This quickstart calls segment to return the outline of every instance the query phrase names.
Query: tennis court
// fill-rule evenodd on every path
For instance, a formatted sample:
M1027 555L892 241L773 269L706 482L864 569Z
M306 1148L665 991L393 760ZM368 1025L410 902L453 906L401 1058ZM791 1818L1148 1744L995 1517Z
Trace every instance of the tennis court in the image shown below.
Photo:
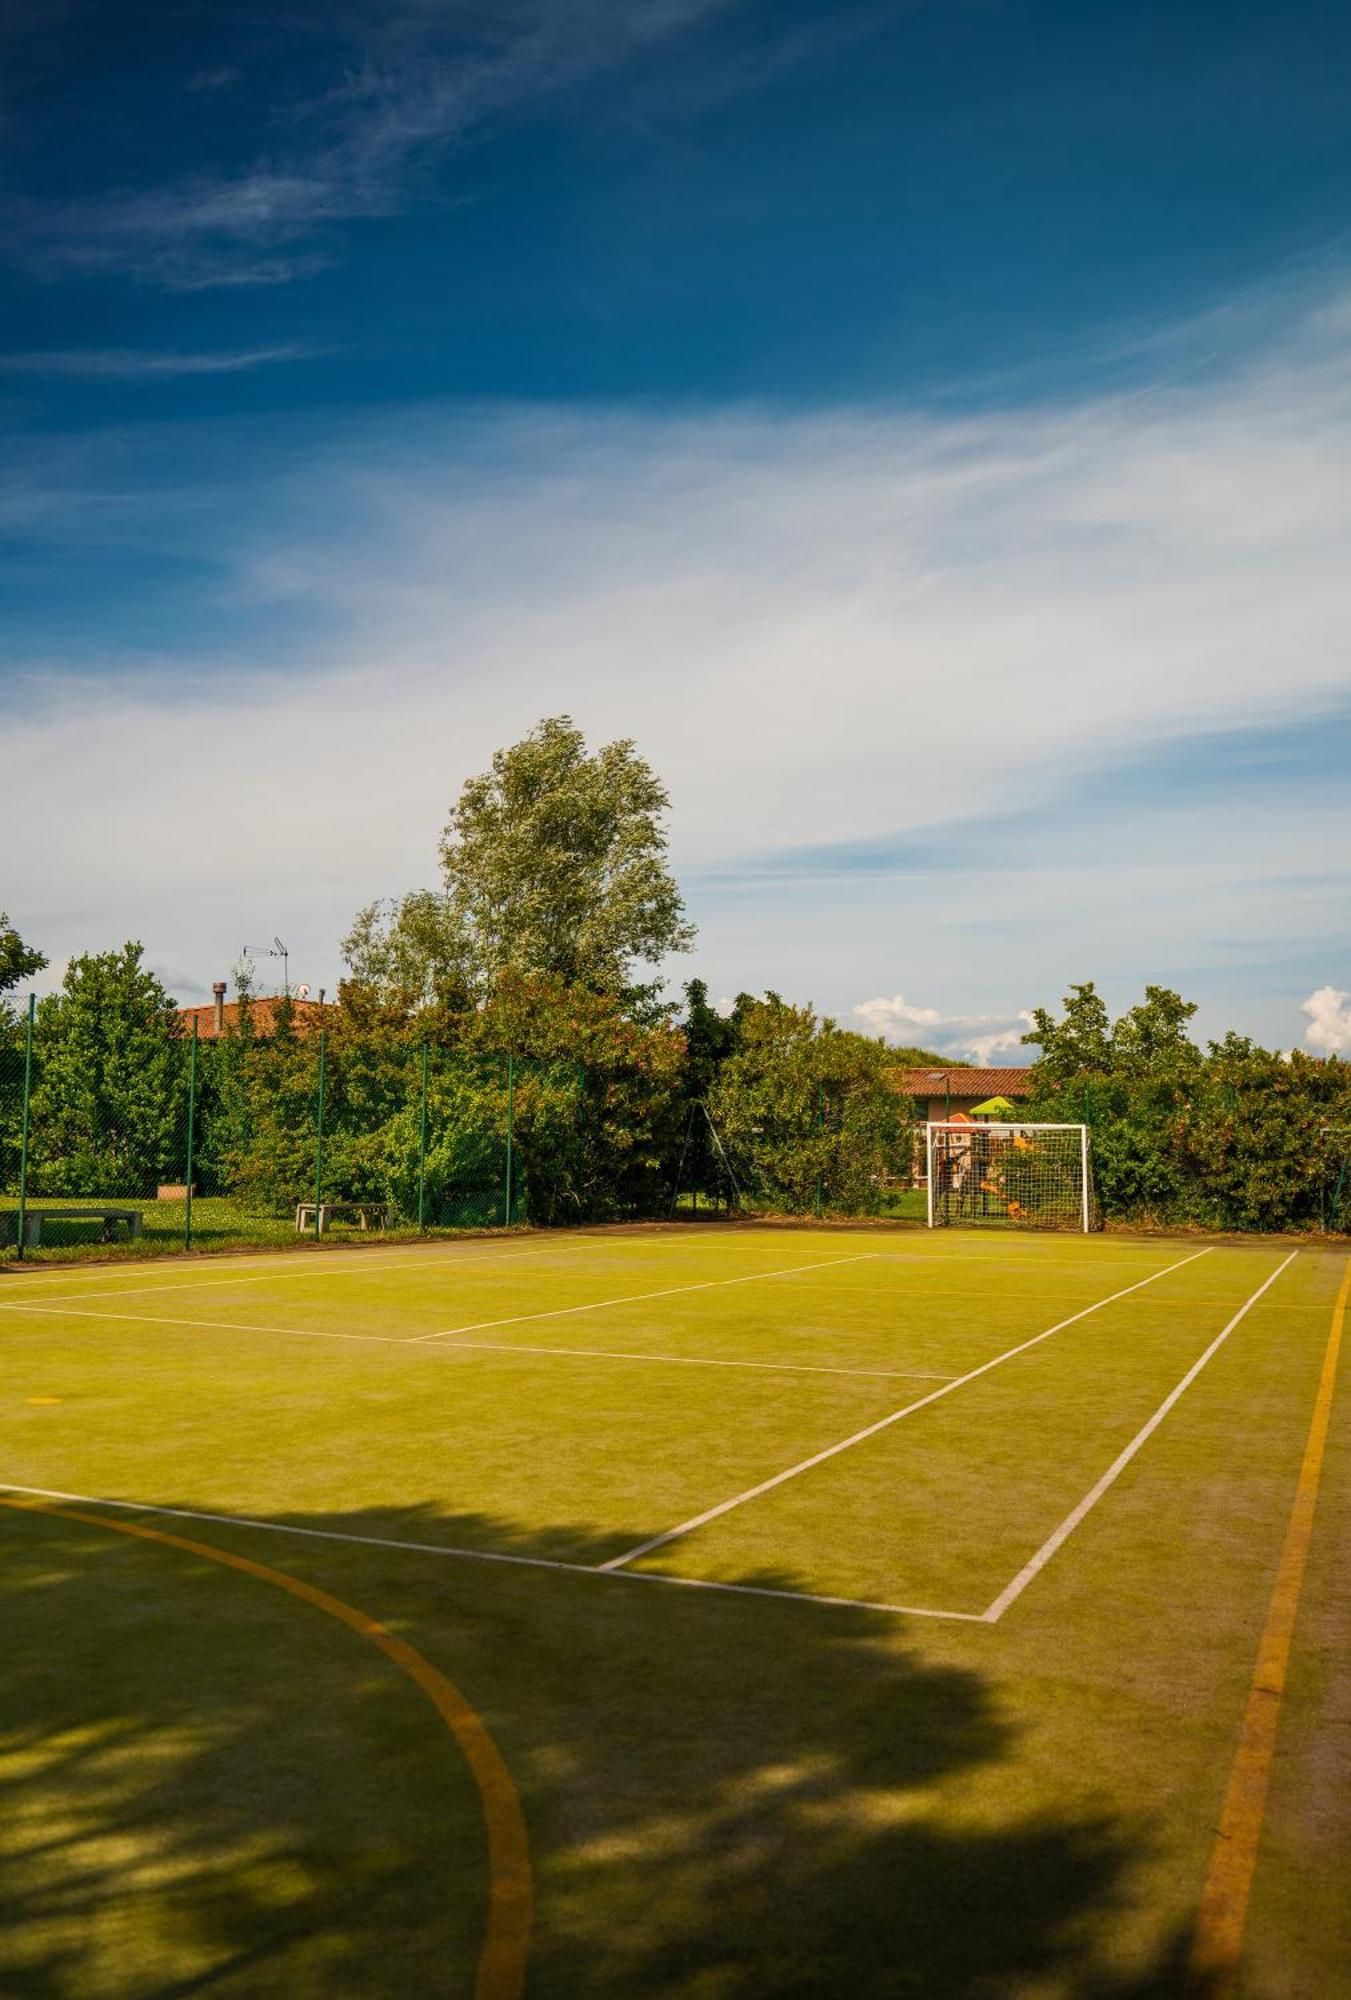
M1318 1251L1151 1240L682 1226L6 1276L0 1288L6 1420L1 1517L13 1642L2 1723L15 1774L0 1869L27 1918L2 1933L15 1990L40 1994L480 1992L689 1994L1222 1992L1187 1961L1326 1363L1345 1259ZM1346 1901L1329 1892L1347 1866L1346 1597L1335 1558L1348 1506L1344 1418L1335 1405L1236 1990L1254 1994L1346 1992ZM409 1662L375 1656L314 1594L356 1609L452 1687L437 1719ZM263 1587L262 1568L300 1580L311 1600Z

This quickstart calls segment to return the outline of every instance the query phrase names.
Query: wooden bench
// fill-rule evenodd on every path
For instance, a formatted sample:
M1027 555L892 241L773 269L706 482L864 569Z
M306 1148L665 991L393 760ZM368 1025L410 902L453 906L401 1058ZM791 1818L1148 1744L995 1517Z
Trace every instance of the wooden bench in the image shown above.
M325 1234L334 1220L353 1220L361 1230L370 1230L374 1218L374 1226L384 1229L393 1226L394 1212L391 1205L377 1202L323 1202L318 1205L318 1234ZM316 1206L313 1202L302 1202L296 1206L295 1225L297 1233L314 1233Z
M44 1205L26 1207L23 1243L30 1248L40 1246L43 1223L52 1220L96 1221L100 1224L102 1241L109 1242L116 1240L119 1226L125 1224L128 1240L137 1240L142 1236L143 1216L141 1210L119 1206L107 1207L96 1205L60 1207ZM0 1213L0 1247L18 1243L19 1214L17 1209Z

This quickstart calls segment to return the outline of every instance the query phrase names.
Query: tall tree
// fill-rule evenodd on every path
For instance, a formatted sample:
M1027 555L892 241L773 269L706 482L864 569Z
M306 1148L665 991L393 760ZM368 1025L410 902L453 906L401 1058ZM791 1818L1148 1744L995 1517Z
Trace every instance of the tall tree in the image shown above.
M707 985L702 979L693 979L685 985L686 1011L683 1027L687 1050L686 1073L686 1095L693 1101L705 1100L716 1079L720 1068L739 1043L740 1017L755 1003L747 994L738 996L737 1011L730 1015L721 1014L709 1004Z
M543 719L523 740L493 755L491 770L467 781L442 837L440 852L450 904L480 982L491 989L504 973L546 974L602 992L620 993L630 986L636 967L654 967L666 955L688 949L695 937L667 862L667 791L630 739L620 739L589 754L581 732L567 715Z
M33 1171L42 1193L92 1196L151 1194L158 1181L182 1177L185 1104L183 1081L184 1042L177 1007L155 974L142 964L143 946L130 941L119 950L76 957L68 965L60 992L41 1001L38 1008L37 1067L32 1099Z
M494 754L490 770L466 781L439 843L445 893L416 892L395 903L361 910L343 947L355 988L389 1006L460 1005L489 997L507 976L557 978L566 984L639 1002L655 997L656 984L634 983L669 954L689 949L695 936L667 862L667 790L628 738L588 751L583 734L566 715L543 719L524 739Z

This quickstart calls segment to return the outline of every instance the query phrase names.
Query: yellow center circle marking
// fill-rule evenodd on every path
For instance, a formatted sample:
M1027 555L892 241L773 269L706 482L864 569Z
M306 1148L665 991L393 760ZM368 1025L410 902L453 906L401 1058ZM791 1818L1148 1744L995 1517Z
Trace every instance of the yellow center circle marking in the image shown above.
M520 2000L524 1987L532 1919L533 1887L526 1826L520 1798L503 1758L485 1724L455 1686L411 1646L364 1613L316 1586L250 1558L166 1531L31 1499L0 1496L0 1505L66 1519L170 1546L267 1581L330 1615L375 1644L422 1690L450 1729L474 1779L486 1824L489 1872L488 1920L475 1980L475 2000Z

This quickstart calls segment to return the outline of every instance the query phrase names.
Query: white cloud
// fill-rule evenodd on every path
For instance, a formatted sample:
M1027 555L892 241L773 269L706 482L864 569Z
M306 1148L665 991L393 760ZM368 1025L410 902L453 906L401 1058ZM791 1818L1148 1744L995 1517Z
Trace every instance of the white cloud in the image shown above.
M1305 1034L1306 1043L1324 1055L1351 1055L1351 992L1324 985L1313 993L1302 1003L1302 1011L1311 1018Z
M969 1035L962 1045L966 1053L977 1063L989 1066L998 1056L1011 1055L1019 1062L1027 1062L1032 1054L1024 1042L1024 1034L1032 1025L1032 1016L1029 1010L1021 1010L1015 1026Z
M912 1006L899 993L891 998L881 998L856 1004L852 1012L864 1025L864 1031L902 1045L916 1041L918 1031L925 1031L921 1039L938 1045L938 1052L953 1057L961 1055L987 1067L1001 1056L1011 1053L1018 1062L1028 1059L1022 1037L1033 1021L1029 1010L1019 1010L1016 1015L945 1015L940 1009Z
M937 1026L945 1019L938 1009L913 1006L899 993L889 998L883 997L857 1004L852 1012L864 1022L869 1033L898 1041L905 1039L908 1031L918 1028Z
M116 670L119 602L92 637L10 671L0 847L28 854L21 928L58 953L132 931L209 982L247 937L279 930L297 945L297 976L332 984L335 942L357 903L431 876L436 833L459 783L541 714L570 710L592 738L633 734L673 794L673 853L705 935L696 969L716 993L769 986L846 1014L858 995L910 993L973 1036L1011 1034L1010 993L1052 1004L1071 980L1095 977L1126 1005L1160 977L1203 1001L1202 1031L1238 1026L1283 1046L1296 1021L1244 996L1291 989L1286 961L1322 948L1328 906L1347 889L1351 802L1341 778L1188 785L1184 752L1197 733L1307 723L1311 738L1345 701L1351 511L1351 326L1229 377L1144 397L965 417L421 410L330 423L144 431L8 453L0 507L16 535L122 557L196 580L180 646ZM929 858L860 869L828 851L901 834ZM1140 765L1134 793L1098 783L1126 757Z

